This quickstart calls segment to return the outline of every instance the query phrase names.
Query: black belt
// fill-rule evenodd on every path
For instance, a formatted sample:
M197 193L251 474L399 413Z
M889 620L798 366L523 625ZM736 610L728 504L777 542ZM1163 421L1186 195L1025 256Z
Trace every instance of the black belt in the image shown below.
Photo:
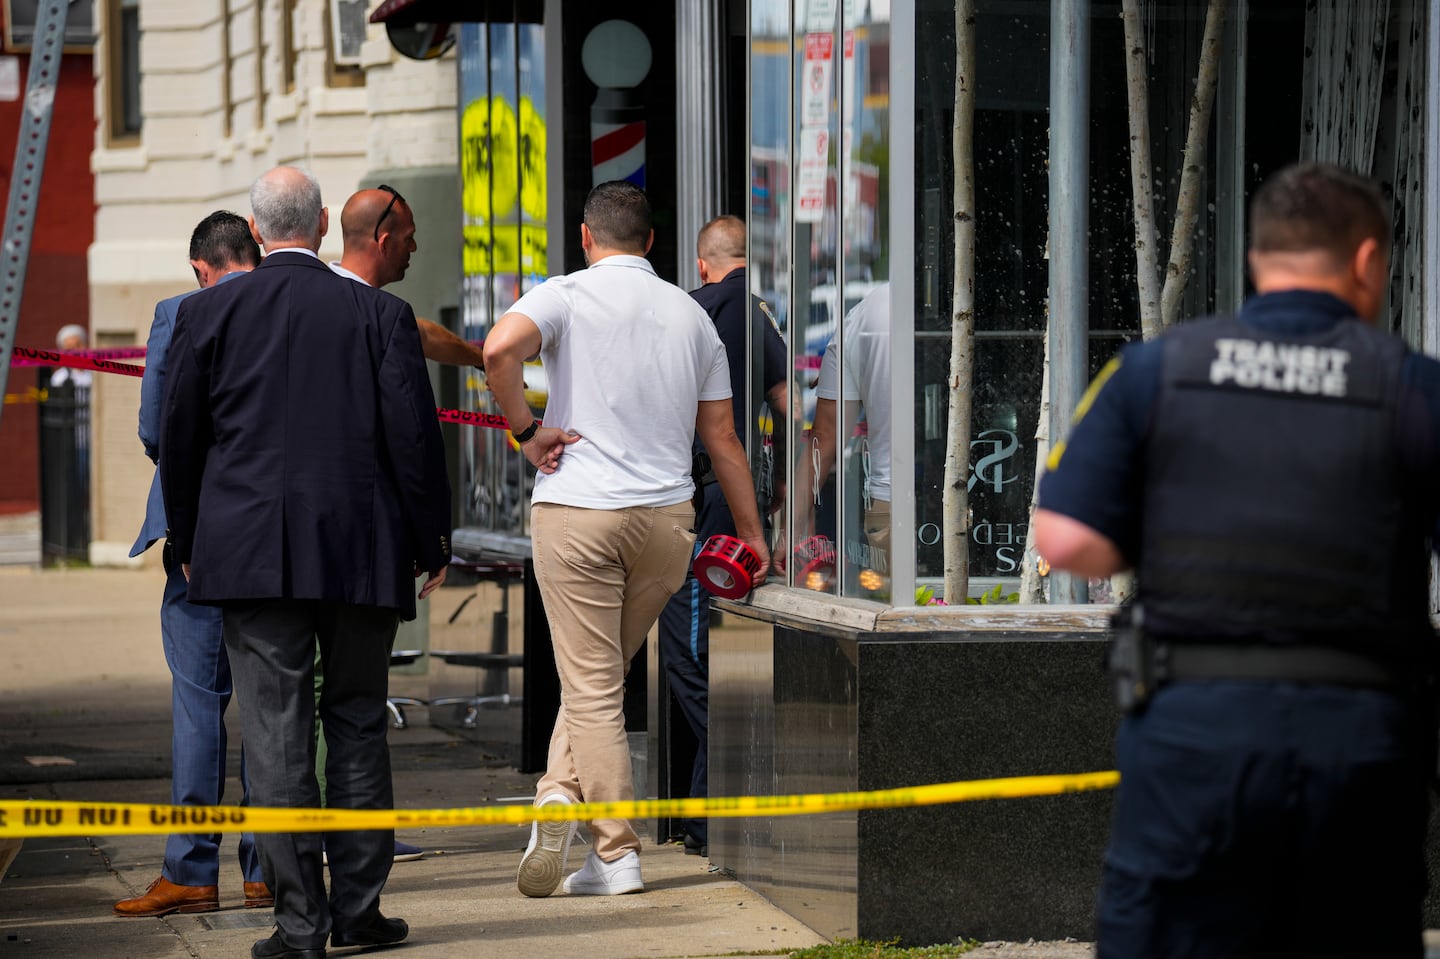
M1282 681L1366 687L1400 691L1417 686L1422 681L1418 675L1407 675L1397 668L1389 667L1367 656L1333 647L1302 646L1288 647L1256 645L1197 645L1186 643L1168 643L1157 637L1157 668L1164 681L1202 680L1237 680Z

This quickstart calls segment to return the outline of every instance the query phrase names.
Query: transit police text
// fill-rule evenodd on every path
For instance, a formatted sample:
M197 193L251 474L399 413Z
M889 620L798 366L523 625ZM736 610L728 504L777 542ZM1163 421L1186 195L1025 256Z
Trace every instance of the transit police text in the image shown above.
M1216 357L1210 366L1210 382L1216 385L1231 383L1242 388L1337 397L1345 397L1347 385L1346 367L1352 357L1346 350L1306 345L1284 344L1233 338L1216 339Z

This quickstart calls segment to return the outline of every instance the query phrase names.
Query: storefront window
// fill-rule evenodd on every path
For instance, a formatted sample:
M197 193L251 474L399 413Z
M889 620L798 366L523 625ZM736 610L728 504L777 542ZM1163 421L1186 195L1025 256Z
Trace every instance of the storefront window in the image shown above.
M543 28L539 24L511 23L481 24L465 23L460 26L460 142L463 210L462 317L466 339L481 340L522 293L543 280L548 273L547 218L546 112ZM508 532L523 532L533 477L523 456L515 454L507 431L469 427L462 433L466 491L470 495L462 510L464 524ZM527 395L538 417L546 402L543 370L536 362L525 367ZM500 412L477 378L471 378L462 393L462 406L488 413Z
M983 4L976 25L977 76L972 165L975 185L975 343L968 487L972 593L1018 576L1023 554L1035 465L1033 437L1040 408L1047 295L1047 163L1050 11L1042 4ZM923 4L916 21L916 154L915 363L916 565L918 583L939 596L944 573L942 498L947 443L954 264L954 204L955 16L953 4Z
M888 71L890 44L888 12L876 12L872 4L844 3L836 48L839 79L840 163L836 196L840 220L837 289L843 291L836 304L841 317L836 346L823 356L816 399L836 409L839 419L836 473L840 476L836 500L841 506L836 536L840 594L890 601L892 472L891 465L892 296L889 282L889 126Z
M1083 229L1086 368L1091 376L1126 341L1141 335L1130 155L1132 131L1125 67L1123 23L1109 11L1094 11L1089 26L1088 169L1080 179L1089 218L1084 224L1049 221L1053 111L1069 107L1051 102L1052 12L1048 5L983 1L977 5L973 155L956 160L953 149L956 27L953 3L921 4L917 19L917 154L915 400L917 571L919 583L938 591L943 580L942 509L954 265L952 196L956 162L970 163L975 184L975 359L969 451L970 597L986 596L986 601L1017 599L1024 568L1044 395L1046 324L1068 321L1050 314L1052 230ZM1201 316L1218 308L1217 291L1241 287L1238 235L1244 165L1216 162L1243 149L1243 57L1232 39L1216 48L1222 94L1196 177L1185 185L1198 211L1187 261L1181 316ZM1146 82L1159 252L1169 250L1184 166L1188 115L1194 91L1208 3L1197 2L1152 8L1143 20ZM1166 261L1147 266L1163 279Z
M841 302L838 171L841 157L837 28L839 23L837 3L797 4L791 49L793 97L791 131L793 139L792 183L793 258L789 337L796 356L794 388L806 432L792 450L794 485L794 515L789 556L794 586L836 593L841 572L835 544L842 538L839 512L842 476L836 476L837 457L844 442L835 403L819 404L815 390L825 350L837 336L844 307Z
M889 599L889 410L888 189L888 16L868 5L819 1L806 4L752 3L752 155L751 254L758 294L771 298L792 359L790 444L786 476L791 499L777 541L791 585L822 592Z

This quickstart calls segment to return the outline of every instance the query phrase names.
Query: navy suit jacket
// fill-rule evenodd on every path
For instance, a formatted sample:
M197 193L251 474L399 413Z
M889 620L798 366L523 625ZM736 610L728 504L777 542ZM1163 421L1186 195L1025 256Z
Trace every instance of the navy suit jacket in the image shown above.
M450 562L450 494L441 435L414 314L403 300L335 274L316 257L284 250L269 254L243 282L218 285L181 301L170 348L161 433L159 466L175 561L192 564L188 595L192 602L218 604L231 600L302 599L394 608L406 619L415 616L415 570L437 572Z
M141 387L141 402L139 414L139 436L147 456L154 462L158 462L162 402L164 393L167 356L179 303L201 290L195 289L158 302L147 343L145 371ZM158 468L153 477L148 496L145 516L141 529L129 555L133 557L140 555L158 540L165 537L168 529ZM224 274L217 282L222 283L247 275L243 270Z

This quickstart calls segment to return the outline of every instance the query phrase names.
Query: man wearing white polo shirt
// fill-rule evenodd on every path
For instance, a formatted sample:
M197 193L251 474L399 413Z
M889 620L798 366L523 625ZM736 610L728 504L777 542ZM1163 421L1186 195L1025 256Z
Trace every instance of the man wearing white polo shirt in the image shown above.
M488 383L526 457L537 469L531 524L535 570L552 636L563 697L544 774L537 785L537 804L633 800L630 758L623 720L623 682L626 671L664 605L684 580L695 540L691 444L698 431L735 519L737 533L759 557L763 576L770 563L745 454L734 430L727 356L711 319L685 291L659 278L645 257L653 240L650 206L642 190L623 180L597 185L586 201L580 235L589 269L544 282L526 294L501 318L484 342ZM564 881L569 894L608 895L642 891L638 837L627 820L591 820L594 847L583 867ZM518 872L517 886L526 896L549 896L561 881L574 823L536 823ZM539 353L550 388L544 427L534 420L523 393L522 362Z

